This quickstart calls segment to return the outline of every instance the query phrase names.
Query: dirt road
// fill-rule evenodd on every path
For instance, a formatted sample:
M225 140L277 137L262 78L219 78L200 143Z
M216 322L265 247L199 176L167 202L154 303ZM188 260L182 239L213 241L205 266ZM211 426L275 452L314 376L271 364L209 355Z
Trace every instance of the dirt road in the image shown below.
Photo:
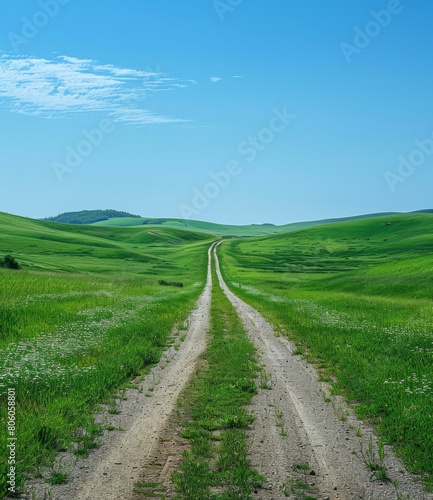
M267 478L268 487L257 494L257 498L270 499L294 498L308 487L310 497L321 499L371 499L384 500L401 498L432 499L433 495L422 492L422 488L406 473L398 472L404 469L403 463L394 458L391 450L387 448L385 463L390 478L399 482L400 498L392 482L384 483L370 480L372 473L365 467L360 451L360 438L356 434L362 433L364 452L368 449L370 437L374 440L371 430L351 417L347 418L343 401L339 400L336 412L331 402L326 403L322 392L327 388L318 382L315 370L295 356L289 342L277 336L269 323L255 310L233 294L223 280L215 250L217 273L221 286L243 321L250 338L258 349L260 361L269 377L270 390L261 390L253 401L253 409L256 419L250 435L250 459L254 467Z
M325 401L326 385L318 381L316 371L293 353L292 346L287 340L276 336L270 324L255 310L230 292L223 280L215 250L212 246L209 252L208 278L205 289L189 319L189 328L184 342L178 343L179 349L171 348L164 353L164 358L140 384L140 391L128 390L118 402L119 415L110 415L110 424L124 430L104 433L101 447L84 460L71 461L68 484L53 486L45 484L42 480L34 481L28 485L35 495L26 498L48 498L55 500L133 500L134 496L134 484L143 480L157 456L164 462L164 451L161 442L175 440L177 431L170 426L169 420L179 395L194 372L197 359L206 347L206 335L209 325L212 282L210 268L211 254L215 253L217 273L221 286L243 321L250 338L256 346L269 389L260 389L253 401L252 410L256 418L249 434L249 458L254 468L266 477L265 488L257 491L254 497L267 500L288 498L347 499L412 499L417 500L432 499L433 495L422 492L422 488L404 470L404 466L387 447L385 463L390 480L399 482L398 492L392 482L386 483L371 480L371 473L365 466L360 451L361 438L367 451L369 439L376 441L371 430L352 416L342 401L334 398L334 404ZM63 465L74 457L69 455L60 459ZM160 463L160 468L165 470L168 464Z

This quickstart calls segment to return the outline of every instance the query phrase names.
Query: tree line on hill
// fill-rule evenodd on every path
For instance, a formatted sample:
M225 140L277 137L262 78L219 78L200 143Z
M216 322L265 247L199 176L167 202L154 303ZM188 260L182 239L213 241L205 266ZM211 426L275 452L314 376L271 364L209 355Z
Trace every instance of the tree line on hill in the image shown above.
M43 220L54 222L65 223L72 224L92 224L98 222L105 221L114 218L140 218L140 215L135 215L125 212L110 209L108 210L94 210L74 212L69 212L58 215L54 217L49 217Z

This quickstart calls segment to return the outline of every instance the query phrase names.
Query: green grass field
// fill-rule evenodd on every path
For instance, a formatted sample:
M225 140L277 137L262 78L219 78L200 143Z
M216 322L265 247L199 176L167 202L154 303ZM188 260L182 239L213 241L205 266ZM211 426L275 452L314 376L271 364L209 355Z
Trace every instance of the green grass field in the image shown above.
M78 456L86 456L96 444L103 428L95 424L92 416L100 403L109 403L117 392L159 360L174 324L184 321L203 288L207 269L207 249L216 236L233 236L240 228L219 227L191 221L191 225L150 224L128 227L107 224L73 225L31 220L0 213L0 258L12 253L23 270L0 269L0 366L1 422L6 422L6 395L11 388L16 393L19 484L23 483L25 475L51 463L58 451L73 448ZM274 235L226 240L219 248L223 273L234 292L266 315L280 332L291 337L300 352L317 366L323 379L331 383L335 392L345 394L360 417L371 421L384 441L392 443L412 471L422 474L426 483L432 486L433 462L433 214L409 214L354 220L300 229ZM250 380L254 374L253 353L227 301L217 286L213 295L212 318L213 341L208 349L208 369L201 372L187 399L194 410L187 434L192 443L192 453L182 466L184 474L195 474L197 463L203 477L195 486L205 492L211 486L238 483L245 494L256 479L246 462L239 461L240 470L231 470L221 462L222 477L214 475L208 461L213 443L208 431L225 426L224 419L234 417L233 406L248 403L249 391L225 393L231 379ZM242 458L245 450L242 426L230 425L221 449ZM6 490L7 432L0 435L0 499ZM207 417L213 394L221 389L225 407L214 401L212 422ZM178 476L179 495L188 495L188 486ZM160 282L180 283L184 286L161 286ZM231 349L229 340L243 347ZM266 231L276 227L256 226ZM238 414L246 421L244 409Z
M321 226L271 237L226 241L220 248L223 272L233 291L266 315L280 331L288 335L298 345L298 352L303 354L321 369L322 377L332 383L336 392L343 392L355 408L358 415L374 423L379 434L404 458L410 470L422 474L427 483L432 484L433 460L433 214L400 215Z
M150 231L144 227L132 229L66 225L36 221L0 214L0 257L12 253L24 269L17 271L0 268L0 391L1 395L0 420L6 422L6 396L9 389L14 389L16 396L17 470L21 471L17 483L22 484L25 472L36 472L39 467L50 462L58 451L73 447L77 455L86 456L103 429L94 424L92 414L100 402L109 402L115 392L158 361L173 326L184 321L202 290L206 278L207 252L210 242L208 235L165 228ZM0 438L1 477L0 498L4 495L6 487L7 432L2 432ZM161 286L160 281L183 283L183 287Z

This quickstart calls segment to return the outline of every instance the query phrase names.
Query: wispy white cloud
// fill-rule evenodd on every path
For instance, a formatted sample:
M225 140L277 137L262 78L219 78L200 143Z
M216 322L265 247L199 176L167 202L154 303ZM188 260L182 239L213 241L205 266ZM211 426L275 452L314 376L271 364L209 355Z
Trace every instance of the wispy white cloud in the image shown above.
M224 78L213 76L211 77L210 78L211 82L216 83L222 80Z
M233 75L233 78L238 79L244 78L244 77L239 75L235 75L234 77Z
M175 128L192 129L199 129L212 128L216 128L216 125L209 125L211 124L206 125L206 124L201 125L197 125L191 124L193 125L187 124L179 124L175 126L177 127Z
M181 89L197 83L193 80L181 80L169 77L157 71L144 71L99 64L93 60L64 56L59 56L53 59L47 59L24 56L11 56L4 54L0 56L0 109L13 112L53 119L79 115L85 113L104 113L114 121L138 125L153 123L181 122L188 121L170 116L162 116L143 107L146 97L157 92Z

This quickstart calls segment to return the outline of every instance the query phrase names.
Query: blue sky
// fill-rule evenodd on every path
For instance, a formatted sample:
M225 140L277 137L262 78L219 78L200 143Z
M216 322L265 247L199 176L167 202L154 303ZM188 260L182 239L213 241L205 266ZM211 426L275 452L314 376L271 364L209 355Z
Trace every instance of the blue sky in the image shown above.
M152 217L185 217L227 223L279 223L387 211L408 211L432 207L431 192L433 177L432 20L433 4L425 0L364 1L360 2L309 0L302 2L247 0L158 0L91 0L3 0L0 9L0 211L37 218L80 209L113 208Z

